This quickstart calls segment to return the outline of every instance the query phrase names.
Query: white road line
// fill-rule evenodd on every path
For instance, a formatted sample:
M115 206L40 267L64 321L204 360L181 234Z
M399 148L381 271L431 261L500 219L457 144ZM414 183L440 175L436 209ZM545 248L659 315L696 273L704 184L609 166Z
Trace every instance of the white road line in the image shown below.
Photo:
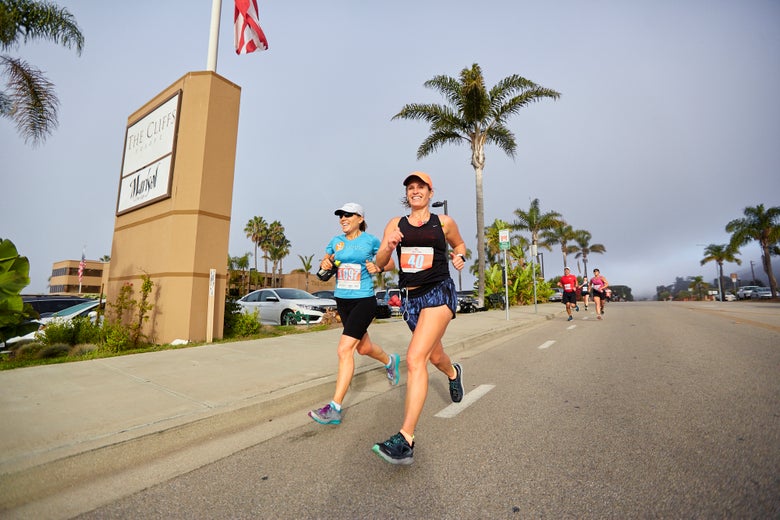
M547 341L538 347L538 349L545 349L551 346L555 343L555 340L551 340Z
M575 326L577 325L569 325L571 326L567 327L567 330L571 330L577 327Z
M458 403L453 403L436 414L435 417L446 418L453 418L466 408L493 389L496 385L480 385L469 393L465 394L462 401Z

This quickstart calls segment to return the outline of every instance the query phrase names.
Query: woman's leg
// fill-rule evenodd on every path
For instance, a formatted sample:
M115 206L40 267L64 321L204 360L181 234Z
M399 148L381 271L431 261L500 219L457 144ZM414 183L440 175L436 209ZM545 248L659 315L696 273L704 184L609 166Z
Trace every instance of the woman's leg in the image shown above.
M390 359L380 346L371 341L367 332L360 341L347 335L342 335L337 350L339 362L335 393L333 399L334 402L341 405L350 385L354 372L354 352L371 357L384 365L388 364Z
M335 390L333 400L336 404L341 405L346 394L352 379L354 371L354 353L358 346L359 340L342 334L337 348L338 360L338 370Z
M449 358L443 351L441 340L452 317L452 311L446 306L425 308L421 312L407 352L407 389L404 420L401 432L411 445L415 429L427 397L428 385L428 377L427 364L436 350L436 366L449 377L453 374L452 365L448 368L443 365Z

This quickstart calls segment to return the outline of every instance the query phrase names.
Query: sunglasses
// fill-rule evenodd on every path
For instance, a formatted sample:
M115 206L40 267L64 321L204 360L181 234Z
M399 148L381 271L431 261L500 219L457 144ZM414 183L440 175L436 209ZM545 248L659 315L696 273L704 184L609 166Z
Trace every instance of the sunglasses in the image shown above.
M338 215L340 219L341 218L343 217L350 218L352 217L356 214L354 213L346 212L342 212Z

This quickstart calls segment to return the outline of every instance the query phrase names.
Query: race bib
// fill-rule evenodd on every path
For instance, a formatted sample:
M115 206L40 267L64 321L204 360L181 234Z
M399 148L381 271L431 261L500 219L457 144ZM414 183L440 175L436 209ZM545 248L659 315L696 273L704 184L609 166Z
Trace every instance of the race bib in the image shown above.
M402 270L407 273L415 273L432 268L434 253L432 247L405 247L401 247L400 263Z
M339 265L338 272L338 277L336 287L340 289L351 290L359 290L361 287L361 278L362 266L358 264L343 263Z

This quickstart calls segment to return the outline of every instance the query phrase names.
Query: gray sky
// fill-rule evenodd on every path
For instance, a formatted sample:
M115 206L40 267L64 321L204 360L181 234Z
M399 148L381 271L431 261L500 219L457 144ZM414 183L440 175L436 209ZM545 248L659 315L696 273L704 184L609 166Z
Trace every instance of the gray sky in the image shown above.
M728 242L725 223L741 216L745 206L780 206L780 3L775 0L527 1L398 0L393 2L259 1L260 19L271 49L237 57L233 47L233 1L223 0L218 73L242 88L229 254L237 256L254 250L242 230L252 216L281 221L293 246L284 271L302 267L298 255L320 257L329 239L340 230L333 211L349 200L366 206L369 231L380 236L388 218L401 214L402 178L418 168L432 175L436 200L446 200L469 248L476 252L475 191L468 146L449 146L418 162L415 151L428 132L426 123L390 120L406 102L444 102L438 94L422 84L439 73L457 77L463 68L479 62L489 87L513 73L562 93L559 101L546 100L525 108L508 123L517 138L518 152L514 160L495 147L487 147L484 177L485 221L514 220L514 209L525 209L538 197L543 211L556 210L576 229L587 229L608 251L589 260L614 284L628 284L637 296L654 294L656 285L673 283L675 276L715 277L715 264L699 265L705 244ZM206 69L211 0L142 0L101 6L93 0L58 1L74 14L86 38L83 56L49 43L28 44L9 52L46 71L61 99L60 126L42 147L25 146L9 120L0 120L0 237L10 238L30 261L32 283L24 292L45 292L53 261L80 258L84 245L89 260L110 254L124 135L128 116L186 72ZM546 276L561 273L563 261L560 251L545 252ZM757 276L761 271L757 243L742 248L743 270L755 259Z

